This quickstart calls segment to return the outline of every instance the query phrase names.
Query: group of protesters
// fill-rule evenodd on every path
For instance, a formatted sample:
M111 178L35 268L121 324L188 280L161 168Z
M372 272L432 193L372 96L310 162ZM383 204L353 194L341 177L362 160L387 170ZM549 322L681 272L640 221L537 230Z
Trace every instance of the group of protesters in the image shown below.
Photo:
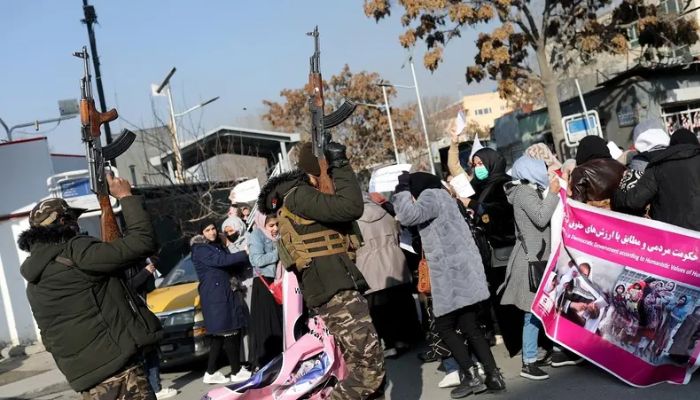
M202 220L190 242L192 259L198 276L202 310L210 347L205 384L242 383L283 352L284 321L279 286L285 269L297 275L308 314L321 316L349 367L345 379L335 385L330 399L361 399L381 396L384 379L384 358L399 357L415 346L429 345L417 355L424 362L438 362L445 376L438 386L451 389L452 399L507 387L490 347L503 341L511 356L522 354L521 377L537 381L549 378L546 368L579 364L583 359L546 339L540 321L530 312L535 294L528 278L528 265L547 261L552 251L551 224L564 192L572 199L594 206L661 221L694 231L700 230L700 144L695 133L681 128L670 134L655 120L641 122L634 130L633 146L614 159L610 144L598 136L587 136L579 142L575 159L559 160L543 142L530 146L509 170L505 158L494 149L484 147L473 153L465 165L460 164L458 135L453 135L446 179L424 172L400 173L394 191L362 193L343 146L331 141L324 152L336 193L324 193L319 189L322 172L310 144L300 145L298 169L270 179L262 189L256 206L233 204L225 221ZM118 343L102 342L103 354L123 354L114 366L89 353L58 345L68 340L68 332L56 324L58 312L83 309L88 302L73 302L71 296L83 296L83 286L105 287L121 299L125 290L112 275L106 280L91 277L121 268L154 252L153 229L137 195L132 197L128 181L109 178L111 193L122 200L128 230L124 238L108 244L78 234L77 217L81 213L58 198L40 202L30 214L30 229L21 236L20 247L32 253L21 269L28 283L28 295L47 347L75 390L83 392L86 398L98 398L108 391L127 390L137 398L167 398L177 393L159 386L156 361L134 364L135 349L156 344L161 330L142 302L134 301L141 316L112 318L98 328L85 326L85 330L107 338L110 331L129 331ZM90 312L102 315L130 315L124 304L108 302L91 305ZM669 345L671 333L685 314L679 309L664 324L665 337L659 348ZM474 193L464 198L450 182L469 181ZM624 285L614 298L624 307L637 289L625 291ZM225 353L230 365L229 377L220 372L218 360ZM69 361L77 357L94 370L88 374ZM611 319L609 332L621 329ZM148 385L144 368L153 379ZM363 240L345 240L354 234ZM50 286L59 282L62 292Z
M579 143L575 159L559 160L545 143L532 144L508 171L505 158L494 149L483 148L473 153L467 165L459 163L458 136L454 135L448 155L449 175L443 180L426 172L402 173L393 192L363 194L364 211L358 222L365 242L356 252L355 262L370 288L364 293L385 357L397 357L427 336L429 348L418 356L425 362L439 361L445 376L439 387L454 387L450 394L454 399L481 392L505 390L505 382L489 347L504 340L512 356L521 352L522 364L521 376L535 381L549 378L545 368L579 364L583 359L545 339L540 322L530 311L535 294L528 282L528 263L548 260L551 250L550 222L559 205L562 186L570 198L594 206L662 221L693 230L700 230L700 147L696 134L682 128L669 135L658 122L651 120L640 123L634 130L633 146L614 159L608 142L597 136L587 136ZM238 330L248 328L251 367L256 370L282 352L282 310L269 287L280 279L283 267L278 256L277 215L255 212L251 232L239 216L229 216L221 227L222 235L207 234L218 226L206 221L200 233L212 249L202 256L193 243L194 261L201 280L206 281L205 268L249 264L255 273L249 312L236 293L236 274L229 275L235 289L226 291L227 309L240 316L221 326L223 312L215 309L205 313L209 333L221 336L222 346L214 340L209 360L215 360L221 347L227 350L232 369L231 381L240 381L251 375L240 367ZM430 293L417 293L416 284L420 260L426 260L430 270ZM465 174L475 192L469 198L461 197L448 181ZM204 310L217 302L216 295L204 282L200 288ZM204 382L221 383L228 379L215 372L216 363L211 362Z

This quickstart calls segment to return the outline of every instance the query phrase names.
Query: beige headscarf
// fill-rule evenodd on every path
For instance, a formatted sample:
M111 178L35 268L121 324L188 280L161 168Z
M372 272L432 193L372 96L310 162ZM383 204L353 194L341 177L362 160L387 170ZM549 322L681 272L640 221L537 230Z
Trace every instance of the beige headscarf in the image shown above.
M527 148L525 152L530 157L535 159L544 161L548 168L553 169L560 169L562 165L561 163L551 151L547 145L543 143L536 143Z

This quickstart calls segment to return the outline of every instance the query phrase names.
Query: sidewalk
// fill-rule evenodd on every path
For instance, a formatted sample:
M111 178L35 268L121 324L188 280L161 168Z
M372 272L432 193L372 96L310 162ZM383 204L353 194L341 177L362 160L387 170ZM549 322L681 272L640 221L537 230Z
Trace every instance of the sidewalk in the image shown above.
M0 362L0 399L33 399L54 393L66 391L70 389L64 377L57 368L53 359L49 353L44 351L28 356L12 358Z

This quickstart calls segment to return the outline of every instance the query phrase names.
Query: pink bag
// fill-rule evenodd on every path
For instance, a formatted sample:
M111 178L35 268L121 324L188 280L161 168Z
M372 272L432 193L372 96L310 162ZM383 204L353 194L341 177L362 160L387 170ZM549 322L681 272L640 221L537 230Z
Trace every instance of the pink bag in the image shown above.
M302 397L317 400L327 399L336 382L344 379L346 375L346 367L341 353L333 337L328 332L322 319L318 317L311 318L307 322L310 332L297 339L294 334L295 327L302 315L302 298L297 279L293 272L284 271L282 279L284 324L284 352L263 367L246 382L235 384L210 390L203 399L218 400L289 400L298 399Z

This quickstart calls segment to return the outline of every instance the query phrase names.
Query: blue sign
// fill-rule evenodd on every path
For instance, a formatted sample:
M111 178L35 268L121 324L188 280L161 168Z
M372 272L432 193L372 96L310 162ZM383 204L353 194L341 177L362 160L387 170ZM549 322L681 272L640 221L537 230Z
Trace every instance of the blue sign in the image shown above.
M602 132L597 111L593 110L587 112L585 120L582 113L572 115L562 118L562 123L564 128L566 144L571 147L576 146L580 140L589 135L595 135L602 137Z
M80 178L78 179L67 180L59 183L61 190L62 195L61 197L65 199L89 195L92 193L90 187L89 178Z

